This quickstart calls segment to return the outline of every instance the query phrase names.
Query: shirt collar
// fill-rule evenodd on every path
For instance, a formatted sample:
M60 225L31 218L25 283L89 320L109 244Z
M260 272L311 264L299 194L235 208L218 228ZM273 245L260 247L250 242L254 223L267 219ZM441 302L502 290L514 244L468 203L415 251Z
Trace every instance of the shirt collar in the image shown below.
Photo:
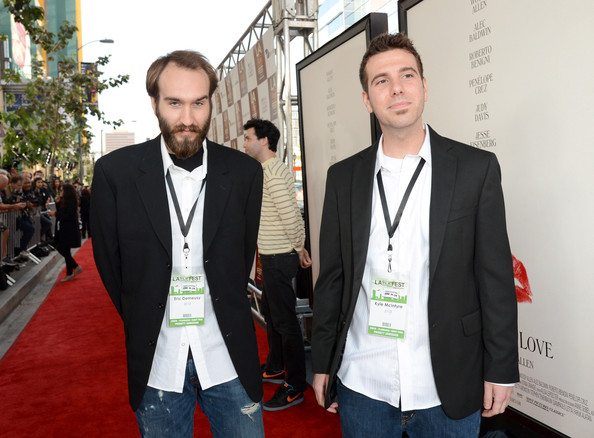
M427 126L424 122L423 126L425 131L425 136L423 144L417 155L412 155L410 154L406 155L411 157L416 156L422 157L427 165L431 168L432 161L431 158L431 144L429 131ZM375 174L381 168L389 170L389 166L386 164L387 160L382 148L383 138L383 133L379 139L377 155L376 154Z
M194 177L199 180L201 180L205 178L207 174L208 152L207 149L207 141L205 137L202 145L204 152L202 165L190 172L175 165L172 160L167 149L163 136L161 136L160 144L160 148L162 157L164 175L166 175L169 170L177 172L184 172L192 177Z

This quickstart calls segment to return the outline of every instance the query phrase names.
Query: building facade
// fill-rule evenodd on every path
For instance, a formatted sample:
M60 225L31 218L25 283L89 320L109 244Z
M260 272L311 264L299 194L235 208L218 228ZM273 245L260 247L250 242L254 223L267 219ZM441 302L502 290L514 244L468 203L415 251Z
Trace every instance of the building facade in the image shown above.
M320 46L337 36L342 32L368 14L373 12L386 13L388 16L388 26L390 32L394 32L398 31L398 2L395 0L320 0L318 14L318 33Z
M112 131L114 132L105 133L105 149L104 153L106 154L112 151L120 148L126 146L135 144L135 133L126 131Z

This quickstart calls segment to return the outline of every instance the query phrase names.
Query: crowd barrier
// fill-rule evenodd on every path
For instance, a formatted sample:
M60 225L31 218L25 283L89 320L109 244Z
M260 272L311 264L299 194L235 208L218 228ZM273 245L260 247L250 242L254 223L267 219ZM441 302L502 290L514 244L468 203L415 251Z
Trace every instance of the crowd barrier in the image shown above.
M18 229L17 224L18 218L22 217L22 211L13 210L9 211L0 211L0 246L2 258L12 259L18 255L18 248L22 232ZM38 245L41 241L40 228L41 230L40 215L47 211L55 211L55 203L48 203L48 208L43 210L39 207L28 209L35 229L33 236L27 246L27 249L30 250ZM49 216L52 222L52 234L54 233L55 227L55 216Z

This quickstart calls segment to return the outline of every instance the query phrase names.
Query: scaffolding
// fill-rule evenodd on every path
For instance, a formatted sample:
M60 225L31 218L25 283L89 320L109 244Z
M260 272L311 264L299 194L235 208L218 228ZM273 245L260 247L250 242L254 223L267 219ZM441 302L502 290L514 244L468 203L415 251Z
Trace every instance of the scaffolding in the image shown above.
M281 133L280 144L282 146L280 158L293 170L293 153L294 141L293 118L293 106L297 106L297 97L293 93L291 82L291 72L294 68L295 63L316 50L318 45L317 22L318 0L270 0L264 7L216 69L219 80L223 80L243 57L257 42L269 28L273 26L276 51L277 79L277 94L276 98L280 112L280 124L279 129ZM298 57L291 57L291 42L302 40L303 53Z

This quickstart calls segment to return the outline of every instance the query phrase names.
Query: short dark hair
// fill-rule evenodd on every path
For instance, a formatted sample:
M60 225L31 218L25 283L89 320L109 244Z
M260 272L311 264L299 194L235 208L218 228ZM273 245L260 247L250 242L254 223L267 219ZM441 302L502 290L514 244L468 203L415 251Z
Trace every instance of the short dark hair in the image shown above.
M360 81L364 91L368 92L368 78L366 70L366 66L369 59L373 56L390 50L399 49L407 51L415 57L421 78L424 77L422 61L420 56L409 37L402 33L391 34L387 33L382 33L374 38L370 43L363 57L360 65L359 74Z
M165 56L160 57L152 63L147 72L146 81L146 88L149 96L158 100L159 94L159 89L158 82L161 74L168 64L171 62L182 68L190 70L203 70L208 76L210 85L209 90L209 97L212 97L218 83L218 79L215 70L205 57L198 52L187 50L179 50L170 53Z
M274 152L278 151L277 150L277 144L280 137L280 132L276 126L271 122L267 120L257 119L251 119L245 123L243 127L246 131L253 127L257 138L259 139L268 138L269 149Z

